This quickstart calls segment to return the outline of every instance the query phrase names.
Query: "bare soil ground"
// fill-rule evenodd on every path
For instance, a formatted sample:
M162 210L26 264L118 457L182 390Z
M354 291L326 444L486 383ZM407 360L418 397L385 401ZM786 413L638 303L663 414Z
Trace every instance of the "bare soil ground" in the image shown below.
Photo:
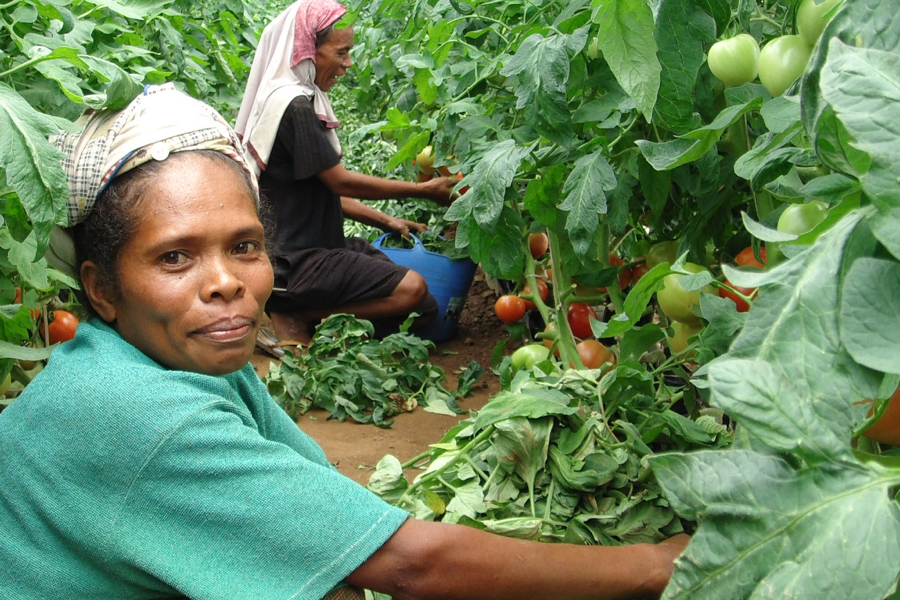
M453 417L429 413L420 407L411 412L398 415L393 425L386 429L370 425L363 425L350 420L343 422L327 419L327 411L315 409L297 419L298 426L322 446L330 460L340 472L362 484L367 483L375 464L388 453L404 462L427 450L429 445L438 442L454 424L469 414ZM499 383L491 368L491 353L497 341L507 337L507 330L494 314L493 307L496 297L479 268L476 274L461 315L458 331L454 339L437 344L431 355L431 363L443 369L448 379L444 387L456 390L456 377L471 360L477 361L485 370L478 385L474 386L472 395L460 401L458 406L466 411L480 408L491 397L499 391ZM259 373L264 373L272 357L259 351L253 361Z

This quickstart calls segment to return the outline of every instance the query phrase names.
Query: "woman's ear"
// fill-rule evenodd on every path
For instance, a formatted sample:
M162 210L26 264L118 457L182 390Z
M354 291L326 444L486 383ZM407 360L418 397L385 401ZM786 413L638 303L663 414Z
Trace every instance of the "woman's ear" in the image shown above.
M104 321L111 323L115 321L116 313L113 293L106 284L102 283L102 278L96 265L90 261L85 261L81 266L81 271L80 275L84 292L93 308Z

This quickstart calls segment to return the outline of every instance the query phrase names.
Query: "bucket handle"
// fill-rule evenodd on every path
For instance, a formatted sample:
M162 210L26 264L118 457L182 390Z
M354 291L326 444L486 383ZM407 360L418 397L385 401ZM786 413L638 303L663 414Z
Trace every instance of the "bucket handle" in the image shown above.
M372 242L372 246L379 249L382 247L382 243L387 237L400 235L399 233L393 232L389 232L382 235ZM414 234L410 233L410 236L414 243L414 247L412 251L424 252L425 250L424 246L419 238ZM403 250L398 248L393 250Z

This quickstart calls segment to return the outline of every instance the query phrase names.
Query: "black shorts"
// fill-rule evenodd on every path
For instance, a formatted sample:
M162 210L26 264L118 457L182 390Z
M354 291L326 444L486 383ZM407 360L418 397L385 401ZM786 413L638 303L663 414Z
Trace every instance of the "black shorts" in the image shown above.
M314 309L331 309L361 301L389 296L410 269L393 262L382 252L362 238L348 238L346 248L332 249L317 248L300 250L293 254L274 258L275 276L275 288L266 306L268 312L295 312ZM436 302L430 294L417 313L437 312Z

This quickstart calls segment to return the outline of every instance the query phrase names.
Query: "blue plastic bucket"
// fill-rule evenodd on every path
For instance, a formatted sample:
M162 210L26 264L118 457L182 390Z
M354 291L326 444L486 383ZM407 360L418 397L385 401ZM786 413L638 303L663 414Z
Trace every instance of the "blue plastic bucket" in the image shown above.
M455 335L460 317L476 270L476 265L471 259L452 260L444 255L426 250L420 240L413 234L414 247L410 249L381 247L383 240L392 234L384 234L373 242L373 246L386 254L393 262L417 272L425 279L430 292L436 299L438 306L438 314L432 322L423 328L415 331L419 337L436 342L448 341Z

